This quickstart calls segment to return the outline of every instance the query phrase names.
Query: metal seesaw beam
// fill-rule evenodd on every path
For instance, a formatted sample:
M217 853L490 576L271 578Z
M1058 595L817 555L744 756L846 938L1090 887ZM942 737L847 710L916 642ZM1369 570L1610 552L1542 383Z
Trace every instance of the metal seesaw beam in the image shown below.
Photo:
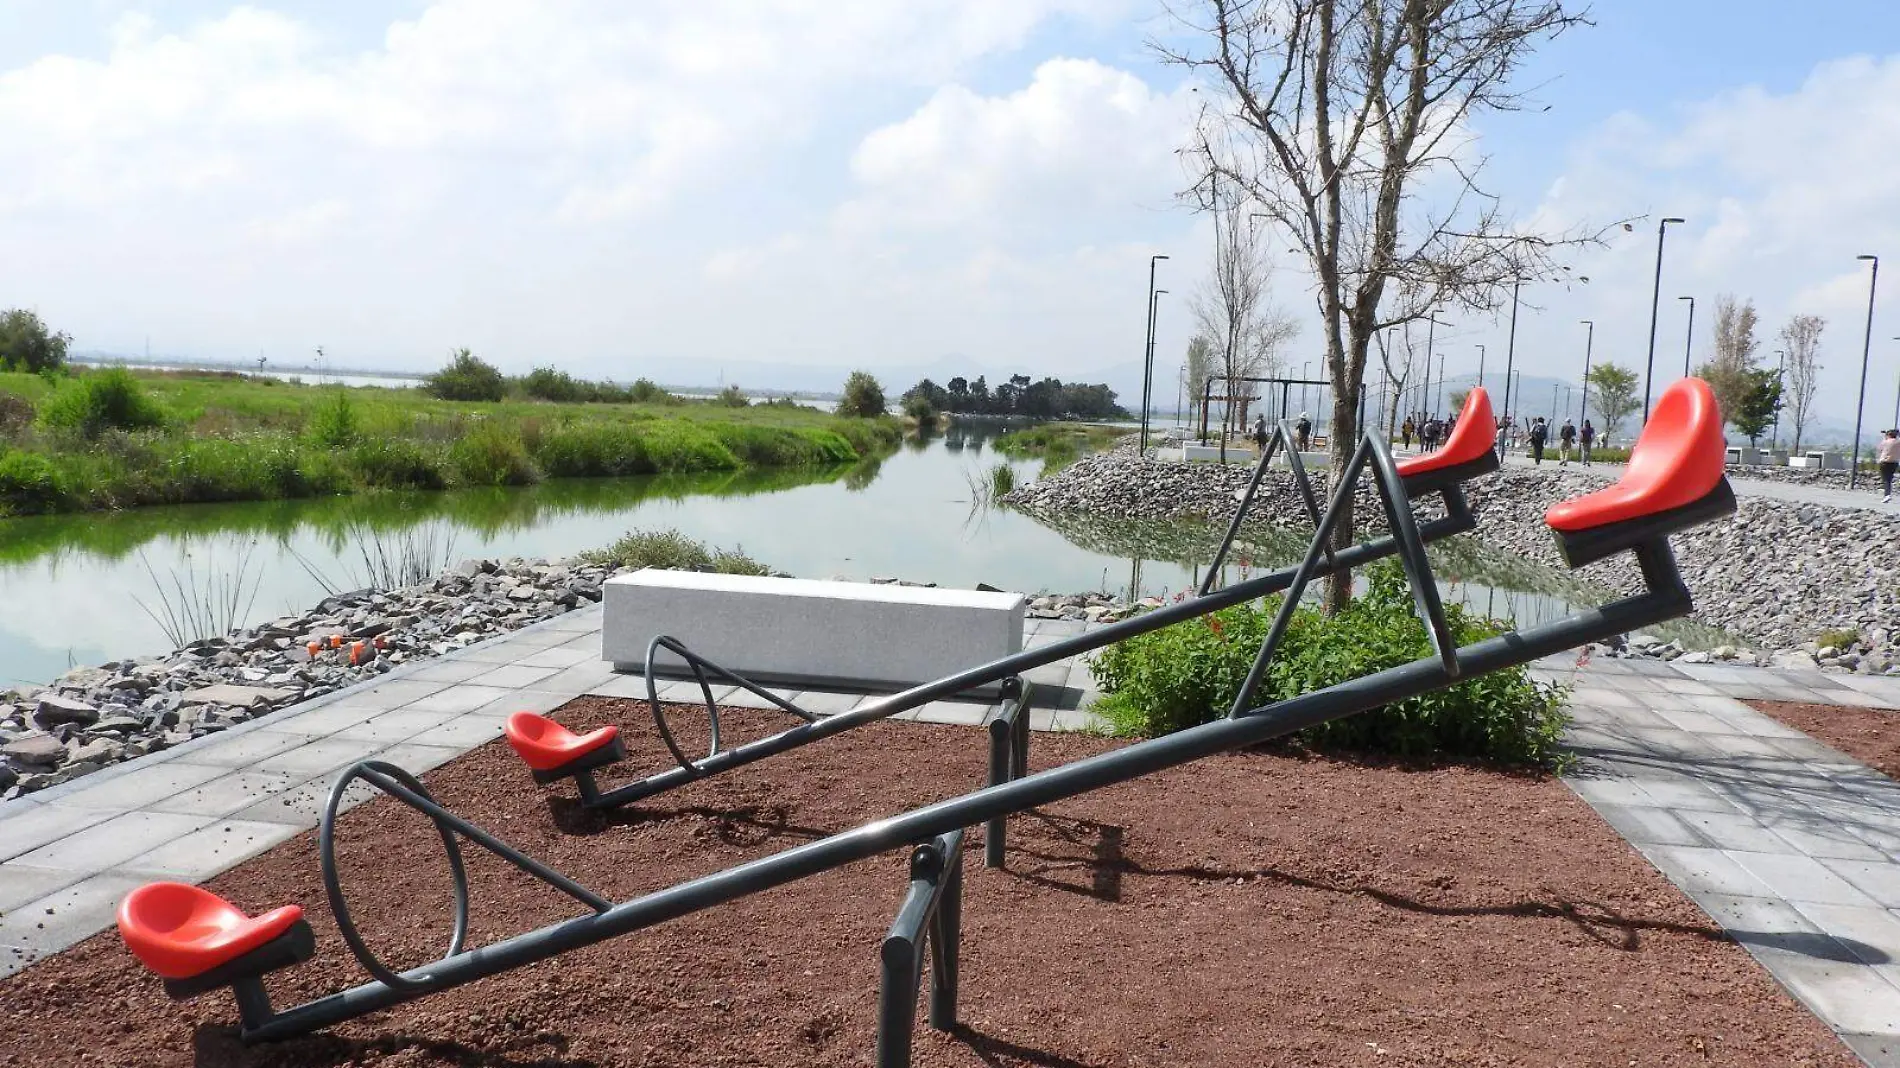
M991 661L868 703L846 713L800 724L774 734L585 798L588 807L609 808L631 803L855 728L969 690L1225 608L1284 591L1291 585L1298 569L1286 569L1152 610L1080 635ZM1406 550L1400 538L1391 535L1337 550L1328 549L1309 577L1364 567ZM1447 515L1415 526L1421 544L1475 530L1476 523L1459 484L1440 488ZM1353 481L1342 479L1335 489L1332 514L1337 513L1343 495L1353 493Z

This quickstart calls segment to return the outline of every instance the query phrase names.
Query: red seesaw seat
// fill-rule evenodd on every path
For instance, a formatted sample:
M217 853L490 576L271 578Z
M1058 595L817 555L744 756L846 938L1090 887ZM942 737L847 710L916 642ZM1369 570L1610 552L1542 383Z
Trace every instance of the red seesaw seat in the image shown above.
M1417 455L1399 462L1396 466L1397 474L1406 482L1408 491L1413 496L1496 470L1498 461L1493 445L1496 426L1487 390L1476 386L1468 394L1448 441L1436 451Z
M512 747L534 773L537 781L546 782L621 759L625 753L618 739L618 726L609 725L584 734L576 734L545 716L525 711L512 714L505 725L505 736Z
M1726 451L1722 416L1710 385L1698 378L1684 378L1666 388L1632 450L1624 476L1611 487L1553 505L1546 513L1546 522L1557 534L1560 547L1573 567L1734 510L1734 498L1723 474Z
M192 979L233 962L288 933L301 924L302 907L286 905L254 918L210 891L191 885L162 881L137 888L122 901L117 916L118 929L131 952L157 975L169 980Z

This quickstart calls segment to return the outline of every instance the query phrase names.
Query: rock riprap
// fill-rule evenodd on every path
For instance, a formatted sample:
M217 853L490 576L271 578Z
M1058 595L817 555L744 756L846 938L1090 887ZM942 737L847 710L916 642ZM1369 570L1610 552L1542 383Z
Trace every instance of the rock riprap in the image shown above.
M404 663L436 657L598 600L610 569L544 560L468 560L423 584L391 591L361 590L327 597L309 612L198 641L167 656L137 658L72 670L49 686L0 692L0 798L28 793L231 726L385 673Z

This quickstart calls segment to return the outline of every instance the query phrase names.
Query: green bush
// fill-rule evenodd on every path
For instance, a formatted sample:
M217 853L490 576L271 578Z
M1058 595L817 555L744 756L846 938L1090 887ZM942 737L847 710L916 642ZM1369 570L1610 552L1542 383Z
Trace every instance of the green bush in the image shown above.
M452 355L450 363L427 379L424 388L429 394L440 399L459 401L501 401L506 393L506 383L503 375L497 368L476 357L464 347Z
M885 415L886 401L881 385L875 377L865 371L854 371L849 376L843 388L836 414L849 417L866 418Z
M313 444L320 448L331 449L348 448L356 443L360 434L359 422L353 405L346 389L338 387L328 399L318 405L311 413L306 428L307 435Z
M0 455L0 515L32 514L55 510L63 497L57 470L45 457L30 452L10 451Z
M392 438L374 438L358 443L349 456L351 464L364 484L383 489L442 489L446 483L441 461L415 442Z
M115 367L89 373L61 384L39 407L39 420L48 427L76 432L93 439L108 429L134 430L160 426L164 422L162 410L145 392L139 381L125 368Z
M1316 748L1416 756L1435 755L1487 759L1510 765L1550 768L1561 764L1560 734L1567 721L1559 690L1534 683L1523 668L1477 676L1447 688L1302 731L1296 740ZM1132 638L1099 653L1091 668L1106 695L1095 707L1124 735L1154 736L1209 722L1227 714L1280 602L1272 597ZM1402 570L1390 561L1370 569L1370 590L1333 619L1307 607L1296 611L1255 703L1282 701L1432 655L1425 629L1416 616ZM1458 605L1445 606L1453 635L1461 645L1500 634L1500 625L1470 616Z
M609 547L580 554L585 562L598 566L634 569L647 568L710 571L729 574L764 575L770 572L765 565L747 556L742 549L708 549L707 545L669 528L663 531L633 531L623 536Z
M539 473L518 434L511 428L485 421L455 442L450 448L449 461L458 478L463 484L475 486L514 486L531 484L538 480Z

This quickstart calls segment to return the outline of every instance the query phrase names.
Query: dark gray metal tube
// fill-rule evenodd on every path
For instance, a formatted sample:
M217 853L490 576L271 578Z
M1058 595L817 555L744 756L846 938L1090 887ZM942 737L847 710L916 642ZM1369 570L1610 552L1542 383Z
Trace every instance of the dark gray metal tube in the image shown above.
M1223 719L917 809L621 903L603 913L572 918L406 973L417 985L401 990L375 981L285 1011L243 1035L248 1041L286 1038L652 926L814 874L1011 813L1048 804L1233 749L1255 745L1322 723L1439 689L1457 681L1437 661L1428 658L1277 703L1237 718ZM1459 657L1466 675L1482 675L1686 614L1693 607L1679 582L1522 633L1514 632L1474 644Z
M675 788L704 777L750 763L961 692L1228 607L1286 590L1294 573L1288 568L1197 597L1168 605L1077 636L995 660L860 706L852 711L811 722L724 751L697 763L694 770L676 767L624 785L601 795L596 804L605 807L625 804ZM1339 570L1363 567L1397 553L1397 540L1387 537L1337 550L1313 573L1315 578ZM1472 530L1477 525L1468 510L1458 509L1419 528L1421 538L1435 540Z

